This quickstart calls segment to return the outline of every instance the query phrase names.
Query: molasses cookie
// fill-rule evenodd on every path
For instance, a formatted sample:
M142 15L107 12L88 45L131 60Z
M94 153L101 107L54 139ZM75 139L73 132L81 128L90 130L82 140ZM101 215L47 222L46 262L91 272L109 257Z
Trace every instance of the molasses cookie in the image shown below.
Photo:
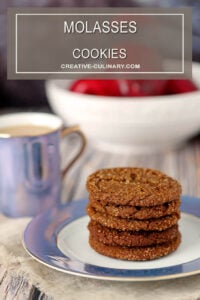
M102 243L107 245L118 246L126 246L130 247L137 246L146 246L160 244L174 240L178 235L178 225L174 225L171 227L163 231L122 231L114 229L109 228L102 225L93 221L91 221L88 226L90 233L94 238L96 240Z
M103 255L108 256L114 258L125 260L135 260L139 261L152 260L160 257L165 256L171 253L177 249L181 241L181 237L180 233L178 233L177 237L171 241L170 242L166 242L158 245L154 245L141 247L131 247L113 246L109 246L102 243L97 240L91 235L90 234L89 241L90 245L94 250Z
M110 204L119 205L142 206L150 206L159 205L180 198L181 190L180 184L174 179L156 170L141 168L114 168L112 169L104 169L96 172L89 176L86 185L88 191L92 196L93 199L100 200L103 205Z
M145 206L140 207L142 206L118 205L111 205L113 204L102 205L101 201L99 200L94 200L90 195L89 199L92 206L96 211L116 217L125 218L143 219L158 218L169 215L175 213L179 211L180 201L180 199L162 204L161 205L149 206L145 207Z
M180 218L180 214L179 213L175 213L168 216L166 216L159 218L154 218L146 220L131 219L127 219L116 217L115 217L97 212L91 205L88 205L87 210L87 212L91 219L96 222L101 224L103 226L124 231L130 230L137 231L142 230L149 231L156 230L161 231L171 227L177 223L179 218Z
M88 227L90 234L89 242L92 248L101 254L114 258L130 260L150 260L164 256L176 250L181 241L181 237L178 227L178 221L180 217L180 213L179 208L180 204L181 188L180 184L174 179L156 170L141 168L115 168L113 169L106 169L98 171L89 176L86 184L89 195L89 203L87 207L87 212L91 219Z

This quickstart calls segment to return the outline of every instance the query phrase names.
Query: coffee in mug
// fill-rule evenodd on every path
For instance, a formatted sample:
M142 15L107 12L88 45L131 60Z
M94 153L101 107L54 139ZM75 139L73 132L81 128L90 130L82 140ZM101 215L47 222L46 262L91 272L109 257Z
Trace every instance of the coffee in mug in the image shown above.
M26 124L20 126L19 125L15 126L11 126L0 128L0 137L4 136L5 137L17 137L30 136L34 136L46 134L52 131L53 130L49 127L45 126L41 126Z

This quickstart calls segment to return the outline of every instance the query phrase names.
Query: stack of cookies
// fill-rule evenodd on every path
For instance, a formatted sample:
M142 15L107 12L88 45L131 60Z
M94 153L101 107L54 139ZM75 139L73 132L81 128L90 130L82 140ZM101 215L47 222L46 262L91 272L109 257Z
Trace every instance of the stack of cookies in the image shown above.
M177 181L156 170L140 168L115 168L100 170L89 176L86 184L89 195L89 203L87 208L87 212L91 219L88 226L90 234L89 239L90 246L99 253L113 258L131 260L149 260L161 257L169 254L177 249L181 241L181 235L178 229L178 221L180 217L180 213L179 208L180 204L181 186Z

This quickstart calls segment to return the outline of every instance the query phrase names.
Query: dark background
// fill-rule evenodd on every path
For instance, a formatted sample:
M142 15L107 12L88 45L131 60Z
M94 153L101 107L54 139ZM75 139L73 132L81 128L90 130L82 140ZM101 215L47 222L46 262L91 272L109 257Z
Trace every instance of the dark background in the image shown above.
M57 0L4 0L0 0L0 107L29 107L46 106L48 105L45 93L43 81L24 80L22 81L7 80L6 67L7 54L6 51L6 15L8 7L123 7L150 6L154 7L161 6L169 7L182 6L191 6L193 9L193 61L200 61L200 1L196 0L171 0L167 1L151 0L140 0L136 1L132 0Z

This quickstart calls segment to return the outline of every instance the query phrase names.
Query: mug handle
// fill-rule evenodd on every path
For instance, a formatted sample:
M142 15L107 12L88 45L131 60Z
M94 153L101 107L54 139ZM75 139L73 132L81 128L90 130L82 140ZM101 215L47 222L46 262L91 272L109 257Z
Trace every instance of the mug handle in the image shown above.
M76 155L69 163L62 172L61 174L62 178L63 179L66 174L71 167L82 154L86 146L86 138L85 136L78 125L75 125L67 128L63 128L61 131L61 137L63 138L71 134L76 133L80 137L82 141L82 145L81 145L80 149Z

